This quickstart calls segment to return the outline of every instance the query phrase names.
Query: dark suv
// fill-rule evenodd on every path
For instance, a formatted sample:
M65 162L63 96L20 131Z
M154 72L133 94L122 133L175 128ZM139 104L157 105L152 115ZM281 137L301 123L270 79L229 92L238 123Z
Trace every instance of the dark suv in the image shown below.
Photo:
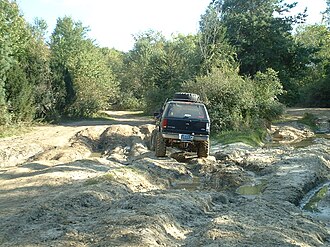
M164 157L166 154L166 147L176 147L182 150L193 152L197 152L197 157L208 157L209 151L210 119L205 105L199 101L199 97L197 94L183 93L176 93L173 99L166 101L160 113L156 113L157 117L156 124L156 128L153 132L151 138L151 149L154 150L157 157Z

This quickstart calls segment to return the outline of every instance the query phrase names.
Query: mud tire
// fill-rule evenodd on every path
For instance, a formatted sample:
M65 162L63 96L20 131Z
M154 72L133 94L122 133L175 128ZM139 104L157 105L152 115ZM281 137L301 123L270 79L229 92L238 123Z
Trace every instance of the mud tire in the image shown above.
M165 157L166 153L166 145L165 140L162 136L160 132L157 132L156 135L155 152L156 157Z
M158 133L157 129L154 129L151 134L150 139L149 148L151 151L155 151L156 141L157 135L157 131Z
M209 141L202 141L198 143L197 150L197 154L198 158L207 158L209 155Z

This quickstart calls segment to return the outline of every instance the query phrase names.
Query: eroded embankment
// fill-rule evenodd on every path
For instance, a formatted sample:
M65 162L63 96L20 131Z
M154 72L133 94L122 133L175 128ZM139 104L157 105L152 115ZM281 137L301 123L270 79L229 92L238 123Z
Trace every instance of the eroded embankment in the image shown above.
M158 159L147 148L152 125L133 126L127 125L113 125L83 128L64 145L53 147L28 155L24 162L15 167L8 167L0 171L0 223L0 245L5 246L258 246L318 246L330 244L329 234L327 226L330 222L316 220L300 209L299 202L309 189L329 178L329 140L325 139L307 148L298 149L287 147L254 148L243 144L222 145L213 146L214 155L207 159L197 159L195 154L186 154L169 149L167 158ZM241 186L259 186L255 193L242 193Z

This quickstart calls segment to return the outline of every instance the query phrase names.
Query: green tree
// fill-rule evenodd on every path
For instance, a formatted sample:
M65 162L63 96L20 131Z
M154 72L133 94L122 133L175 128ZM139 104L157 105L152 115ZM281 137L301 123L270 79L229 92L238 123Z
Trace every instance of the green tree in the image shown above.
M34 89L33 85L30 83L22 66L20 63L15 63L8 72L8 79L6 82L6 93L8 108L12 112L11 119L14 122L31 122L34 118L35 114L34 99L33 95Z
M83 27L80 22L74 22L70 17L65 17L62 19L58 18L57 24L51 36L50 46L51 52L51 62L50 64L53 75L53 86L56 102L56 109L60 111L73 103L75 99L75 92L73 84L73 77L72 73L74 69L76 60L81 52L83 45L83 41L86 35L87 29Z
M100 48L102 55L103 55L108 67L113 73L115 80L119 82L123 77L126 72L125 70L124 63L125 53L121 51L119 51L113 48L112 49L105 47L104 48Z
M31 85L32 84L34 89L33 92L34 103L35 113L35 118L43 118L50 119L54 110L54 100L51 81L50 62L50 52L49 48L46 44L45 37L46 36L47 24L44 20L40 19L35 19L34 24L30 26L32 36L28 43L27 52L27 56L25 70L27 79Z
M162 56L164 55L163 50L165 39L161 33L151 30L146 32L139 34L134 37L135 43L133 48L126 56L125 60L125 64L128 70L127 76L124 83L121 87L129 88L130 90L137 99L141 99L144 98L146 89L151 88L154 86L156 74L157 72L152 68L157 66L154 62L158 63L162 61Z
M227 29L227 36L231 45L236 48L238 60L241 64L240 69L240 74L254 76L259 71L266 71L267 68L272 68L277 71L288 71L295 61L294 59L296 54L294 43L291 34L293 25L304 21L305 16L305 12L293 17L282 14L289 13L291 9L295 7L297 3L289 4L283 3L283 0L256 0L250 1L228 0L222 1L215 1L221 9L221 19L224 25ZM283 78L283 74L278 75Z
M278 72L276 72L272 69L267 69L265 73L258 72L255 76L252 81L253 85L252 89L253 91L253 95L255 102L255 110L251 111L251 117L253 114L254 122L261 120L266 122L260 122L263 124L265 123L268 127L272 120L277 119L283 112L283 105L279 102L278 97L284 93L282 85L278 77Z
M199 41L201 57L202 71L203 74L209 74L213 68L224 68L230 66L234 68L238 66L236 62L236 55L234 47L229 44L227 37L227 29L224 24L221 20L221 9L219 5L215 3L211 3L208 7L204 15L201 16L200 25L200 41Z
M323 15L323 20L325 24L329 29L330 25L330 0L326 0L326 6L327 4L326 10L322 13Z
M0 3L0 52L1 56L0 63L0 125L7 124L12 120L19 121L28 121L32 119L34 114L33 107L33 99L32 88L26 74L26 67L28 63L28 49L29 43L32 38L30 30L24 19L21 15L18 7L15 1L1 0Z
M89 116L100 110L108 108L111 103L115 102L117 98L118 84L115 80L112 72L109 68L100 49L94 45L91 41L86 41L83 53L78 58L76 62L77 63L73 72L73 84L76 95L75 102L68 108L68 112L72 115L79 116Z
M178 76L181 76L180 82L184 81L189 80L194 78L201 73L201 66L202 60L199 39L199 35L186 35L178 34L177 36L173 36L172 40L168 42L169 50L172 45L172 48L175 52L178 65Z
M309 52L305 54L305 61L303 69L300 72L300 76L296 76L293 80L294 84L296 87L300 97L299 103L306 106L318 106L329 107L330 97L330 49L330 32L325 25L310 25L298 29L295 35L296 42L303 48ZM304 55L301 52L300 55Z
M150 69L149 71L153 74L152 90L148 91L146 98L146 111L151 112L157 110L162 105L166 98L172 97L173 94L180 89L183 82L195 78L200 70L200 57L197 36L187 35L189 36L180 35L171 37L173 38L165 42L158 48L157 52L154 52L151 58Z
M121 88L125 90L126 99L131 99L130 103L135 102L135 104L143 107L146 112L151 112L159 108L167 97L171 97L175 91L179 90L183 82L194 78L199 73L201 60L199 50L198 37L193 35L181 35L173 36L170 40L166 40L159 32L149 31L144 33L140 34L135 37L136 41L133 49L125 55L124 63L126 70L126 74L121 82Z
M16 3L12 1L6 0L1 0L0 3L0 69L0 125L8 123L10 119L9 115L5 89L9 71L15 63L15 58L19 53L25 42L25 33L23 32L25 23L22 17L20 16L18 7Z
M88 29L82 26L82 22L74 22L70 17L66 17L57 20L57 24L51 38L50 46L51 50L51 68L53 75L53 89L55 93L56 107L57 111L61 114L66 114L72 116L88 116L96 112L101 109L108 107L109 103L115 100L117 89L117 85L113 78L112 72L109 68L100 48L96 47L92 41L86 37Z

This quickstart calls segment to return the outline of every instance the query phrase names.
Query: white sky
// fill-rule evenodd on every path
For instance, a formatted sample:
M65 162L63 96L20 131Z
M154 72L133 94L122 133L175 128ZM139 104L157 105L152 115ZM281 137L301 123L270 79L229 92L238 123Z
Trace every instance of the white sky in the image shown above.
M56 24L56 19L66 15L82 22L84 26L90 27L89 36L94 39L101 47L113 47L119 50L126 51L132 49L134 42L132 35L151 29L162 32L167 38L176 33L188 34L197 32L199 25L200 15L204 13L208 5L211 0L17 0L21 10L27 21L32 22L35 17L44 18L49 26L49 34L52 32ZM308 23L313 24L321 21L321 16L320 12L325 10L326 7L325 0L297 0L298 4L296 9L300 11L307 7L309 16ZM286 0L290 3L294 0Z

